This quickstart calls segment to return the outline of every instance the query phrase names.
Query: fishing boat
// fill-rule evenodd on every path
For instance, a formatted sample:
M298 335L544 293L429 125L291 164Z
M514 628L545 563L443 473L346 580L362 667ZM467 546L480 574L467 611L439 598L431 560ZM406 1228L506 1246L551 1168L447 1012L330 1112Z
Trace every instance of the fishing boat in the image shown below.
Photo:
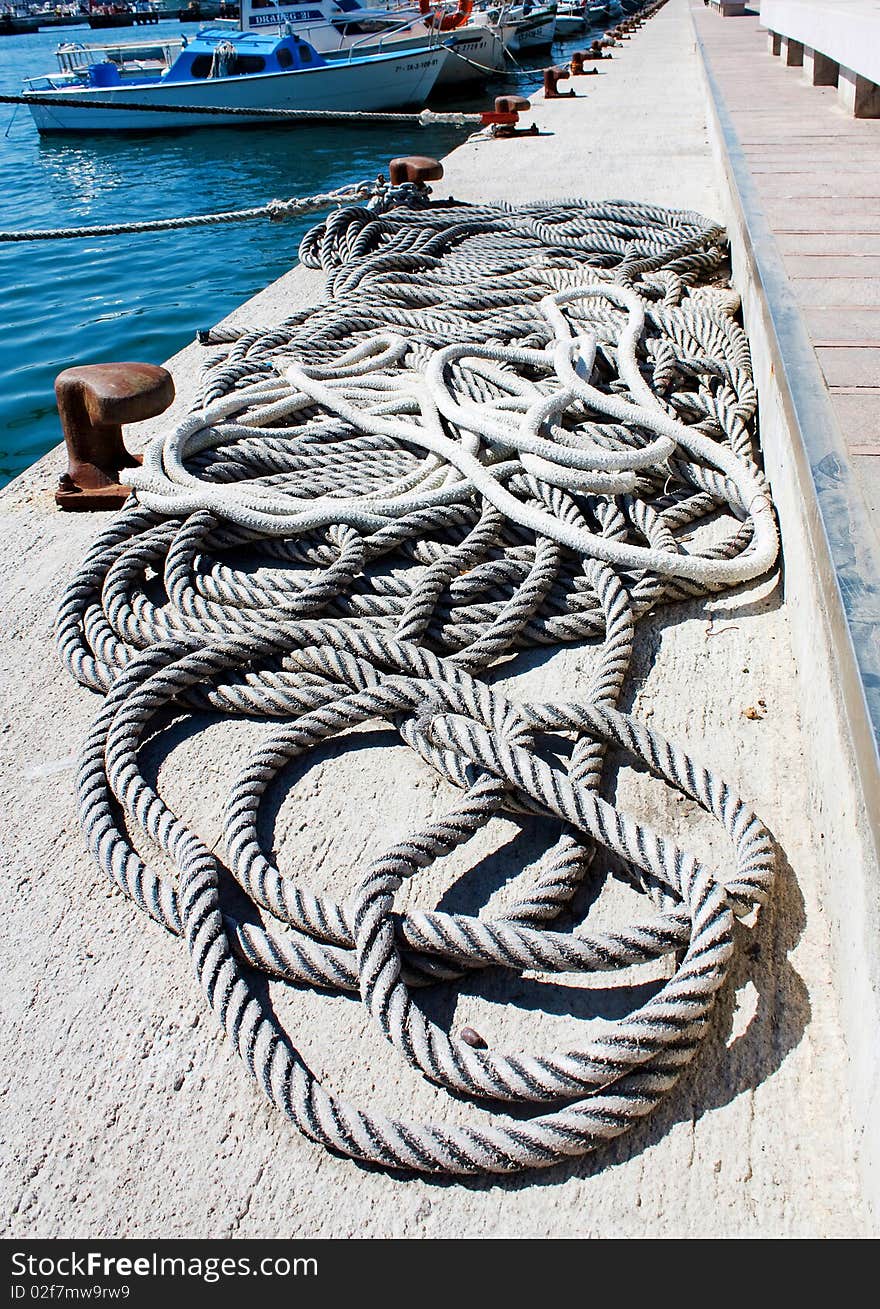
M537 5L528 0L523 0L524 3L495 6L482 10L489 25L498 35L505 49L512 53L546 50L551 47L556 34L557 4Z
M561 0L557 7L555 35L556 40L563 40L579 35L585 31L587 26L587 6L584 0Z
M296 5L279 0L242 0L240 26L244 31L293 31L315 48L328 62L353 50L362 55L418 48L427 44L441 45L446 52L436 84L437 88L483 80L504 68L505 52L500 36L486 23L473 21L473 0L459 0L456 4L444 5L441 0L422 0L397 7L366 6L358 0L310 0Z
M152 61L133 61L136 66L127 68L107 59L25 81L23 95L40 133L162 130L273 121L271 114L237 117L222 110L387 110L422 104L433 88L444 54L437 46L364 56L350 52L346 59L329 62L295 33L280 35L207 28L190 41L183 41L167 66L162 56ZM191 108L216 110L210 114L188 113ZM125 109L126 105L145 106L137 110Z

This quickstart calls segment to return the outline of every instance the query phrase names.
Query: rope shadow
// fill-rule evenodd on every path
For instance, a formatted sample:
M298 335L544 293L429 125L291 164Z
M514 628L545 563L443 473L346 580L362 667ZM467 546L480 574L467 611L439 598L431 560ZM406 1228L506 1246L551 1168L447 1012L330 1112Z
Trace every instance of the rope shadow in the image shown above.
M779 884L775 900L764 908L746 946L746 928L737 928L738 948L729 979L718 997L711 1025L694 1058L675 1086L641 1124L591 1153L531 1172L480 1177L438 1177L393 1170L395 1181L406 1183L418 1181L438 1191L459 1186L478 1193L495 1190L518 1191L533 1187L561 1186L574 1177L586 1180L608 1170L620 1168L661 1143L680 1122L695 1125L705 1114L722 1109L766 1083L799 1044L811 1018L809 991L789 959L800 939L805 923L803 900L795 874L783 852L779 851ZM734 1036L733 1022L737 1009L737 993L751 981L758 997L755 1010L744 1031ZM375 1165L357 1164L369 1172L390 1172ZM510 1105L498 1106L509 1115Z

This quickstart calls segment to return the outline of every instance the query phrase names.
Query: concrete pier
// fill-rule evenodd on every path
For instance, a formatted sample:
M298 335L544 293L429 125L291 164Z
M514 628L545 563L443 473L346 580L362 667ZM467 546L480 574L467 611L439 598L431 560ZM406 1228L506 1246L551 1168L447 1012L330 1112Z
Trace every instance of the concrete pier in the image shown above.
M100 702L69 682L56 663L50 629L64 582L99 526L93 517L56 513L51 494L63 461L56 450L0 494L6 552L0 567L5 636L2 646L4 869L2 890L7 949L3 1067L6 1145L0 1194L10 1236L43 1237L857 1237L877 1232L857 1154L865 1149L865 1106L855 1100L849 1072L859 1021L853 995L877 948L852 925L850 945L865 965L847 990L838 984L843 937L828 904L845 897L863 839L866 815L846 767L831 796L827 776L847 748L832 711L820 718L796 631L815 614L815 597L805 588L800 616L789 602L791 578L812 565L786 514L786 588L778 576L714 599L662 608L639 629L631 709L724 775L767 822L783 851L778 891L762 917L753 948L719 1003L713 1031L677 1088L648 1122L599 1154L540 1174L466 1182L401 1179L328 1155L272 1113L213 1024L179 945L108 886L86 852L76 819L72 780L76 754ZM592 77L571 80L578 97L534 104L540 136L467 143L450 156L437 193L473 201L619 197L695 209L723 220L730 206L688 0L672 0ZM364 862L420 819L445 807L450 791L390 733L367 731L359 750L324 749L279 800L273 838L285 872L342 895ZM460 1109L396 1059L355 1001L270 984L271 1002L313 1066L352 1100L426 1117L455 1116ZM487 975L438 999L443 1024L471 1023L503 1048L547 1048L571 1040L584 1018L615 1014L620 1001L595 978L510 986ZM195 729L162 735L146 751L168 801L211 845L219 836L225 790L262 728L205 717ZM589 679L582 651L570 648L518 659L497 681L515 697L576 698ZM480 891L496 909L509 893L509 865L541 854L540 835L520 835L513 823L494 820L474 842L487 859ZM713 835L636 771L621 771L616 800L665 829L711 845ZM232 315L238 322L266 326L321 298L321 277L299 267ZM181 413L193 391L201 353L192 346L171 361ZM437 903L438 889L412 887L402 904ZM608 886L608 913L625 912L625 891ZM768 388L760 398L769 423L784 427ZM165 417L128 434L134 446L169 421ZM706 13L726 35L750 19L726 23Z
M833 60L805 45L803 59L804 75L810 84L816 86L837 86L840 71L840 66Z

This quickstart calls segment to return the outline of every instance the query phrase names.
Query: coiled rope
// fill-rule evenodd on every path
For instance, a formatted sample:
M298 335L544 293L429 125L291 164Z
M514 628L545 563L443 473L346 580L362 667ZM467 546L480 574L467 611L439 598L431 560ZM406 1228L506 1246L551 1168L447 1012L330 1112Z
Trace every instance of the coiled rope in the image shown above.
M149 445L130 502L100 535L68 587L56 621L60 657L77 680L106 694L85 747L78 782L81 824L98 865L141 909L184 940L208 1003L264 1092L308 1138L355 1158L417 1171L469 1174L541 1167L588 1151L632 1128L667 1094L699 1046L734 956L733 918L766 901L773 883L773 845L765 827L725 782L617 706L627 688L637 621L657 605L734 586L770 569L778 551L772 507L753 453L755 393L735 295L723 282L724 232L696 215L625 203L570 202L553 206L339 209L303 238L301 260L328 272L328 302L269 330L214 330L202 391L191 414ZM260 839L260 806L281 769L325 741L371 719L388 720L410 748L460 794L456 803L364 868L350 897L338 901L283 874ZM549 1055L484 1049L428 1020L411 993L493 965L515 974L611 971L669 956L675 969L648 1001L576 1045ZM496 1108L468 1122L419 1123L368 1112L322 1084L267 1008L254 974L358 995L398 1056L439 1086ZM273 721L229 792L222 850L211 851L143 776L141 746L167 709L220 712ZM501 917L394 910L397 889L467 842L496 813L552 819L560 835ZM728 836L732 857L714 868L606 800L611 746L709 813ZM574 701L516 703L480 677L523 647L581 642L591 650L590 681ZM596 847L613 852L642 898L645 912L624 928L571 920L573 895L591 876ZM223 890L233 880L257 912L242 918L228 908ZM173 876L145 860L142 836L168 859Z

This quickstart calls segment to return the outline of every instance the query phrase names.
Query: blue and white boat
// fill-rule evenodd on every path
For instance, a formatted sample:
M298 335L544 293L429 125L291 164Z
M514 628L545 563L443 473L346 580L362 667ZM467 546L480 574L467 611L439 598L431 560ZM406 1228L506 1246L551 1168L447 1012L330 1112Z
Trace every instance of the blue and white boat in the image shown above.
M181 47L167 65L135 60L136 68L107 59L25 81L23 97L51 101L57 96L58 103L32 103L28 106L40 133L163 130L272 121L272 116L223 114L222 109L363 111L390 110L423 105L437 79L446 53L437 44L366 56L350 52L349 56L328 61L295 33L275 34L216 29L206 29ZM191 107L222 111L207 115L186 113ZM115 109L126 104L146 106L137 110ZM152 105L166 107L152 114Z

